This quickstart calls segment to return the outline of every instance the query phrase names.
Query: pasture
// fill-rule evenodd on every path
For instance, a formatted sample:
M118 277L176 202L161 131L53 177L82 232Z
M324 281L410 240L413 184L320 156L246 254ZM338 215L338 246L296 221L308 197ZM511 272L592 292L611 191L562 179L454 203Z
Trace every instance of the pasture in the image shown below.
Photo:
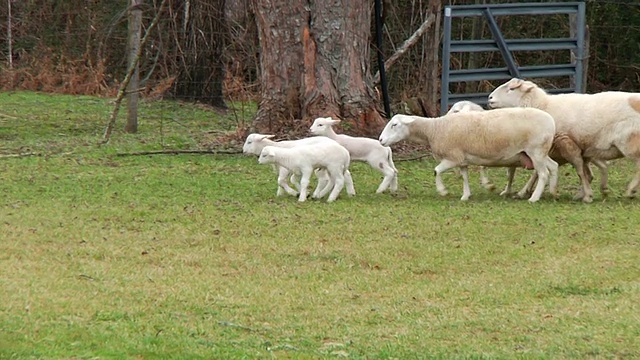
M112 108L108 99L15 92L0 94L0 153L32 155L0 158L0 358L139 358L143 359L336 358L368 359L453 358L465 359L556 358L640 358L640 225L640 199L631 200L621 197L633 172L624 159L611 165L609 198L603 199L594 180L595 203L584 204L570 200L578 184L572 168L565 166L560 169L560 199L552 200L546 192L539 203L502 198L479 187L477 172L472 172L472 200L460 203L462 181L452 173L444 177L451 194L442 198L435 192L432 158L395 162L399 172L399 194L374 194L382 175L361 163L351 165L357 196L350 199L343 194L333 205L320 201L297 202L293 197L275 198L275 174L269 166L258 165L255 157L236 155L174 155L116 156L123 152L168 148L193 149L206 133L232 130L238 121L250 121L251 108L220 115L197 106L163 101L142 103L139 135L114 134L110 144L96 147ZM488 173L499 188L505 185L505 170L492 168ZM519 171L516 186L522 186L529 172Z

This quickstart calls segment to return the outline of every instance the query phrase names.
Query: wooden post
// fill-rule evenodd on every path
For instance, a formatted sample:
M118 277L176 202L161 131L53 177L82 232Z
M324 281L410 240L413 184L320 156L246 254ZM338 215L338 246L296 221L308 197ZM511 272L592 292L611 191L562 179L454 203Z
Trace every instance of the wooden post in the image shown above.
M136 133L138 126L138 102L139 94L138 90L139 86L139 66L135 55L139 53L142 25L142 6L143 0L130 0L128 37L128 67L134 66L134 71L127 88L128 112L127 122L124 129L126 133Z
M11 4L12 0L7 0L8 9L7 22L7 32L8 54L8 64L10 71L13 67L12 54L12 17Z

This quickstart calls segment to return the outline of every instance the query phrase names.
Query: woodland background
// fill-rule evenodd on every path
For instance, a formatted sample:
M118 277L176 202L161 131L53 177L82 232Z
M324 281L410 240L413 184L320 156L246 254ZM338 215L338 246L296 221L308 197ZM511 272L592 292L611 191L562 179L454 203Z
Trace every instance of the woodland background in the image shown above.
M30 90L57 93L114 96L127 70L127 43L128 19L130 0L72 0L66 1L32 0L25 1L5 0L0 5L0 38L0 89L5 90ZM257 2L263 7L270 1L234 0L168 0L157 27L153 30L143 50L140 62L140 94L147 99L175 99L198 102L223 109L233 102L259 102L263 85L260 81L260 48L256 18ZM640 1L597 0L587 2L587 21L589 28L589 64L587 76L587 92L608 90L640 91ZM437 23L386 72L393 111L410 111L424 115L436 115L438 106L428 94L438 95L441 22ZM384 2L384 53L386 59L420 26L434 9L439 13L444 5L482 3L481 0L457 1L402 0ZM550 17L498 17L498 21L507 37L560 37L569 34L569 24L566 20ZM470 56L453 58L453 67L500 66L502 60L498 53L482 53ZM454 37L485 38L490 36L487 26L477 21L461 21L454 26ZM567 55L551 53L516 54L517 61L529 65L566 61ZM143 33L157 12L160 0L140 0ZM370 25L370 67L372 75L378 70L374 40L374 21ZM481 82L461 85L490 90L497 83ZM555 86L553 79L542 80L545 86ZM518 2L512 1L491 1L491 3Z

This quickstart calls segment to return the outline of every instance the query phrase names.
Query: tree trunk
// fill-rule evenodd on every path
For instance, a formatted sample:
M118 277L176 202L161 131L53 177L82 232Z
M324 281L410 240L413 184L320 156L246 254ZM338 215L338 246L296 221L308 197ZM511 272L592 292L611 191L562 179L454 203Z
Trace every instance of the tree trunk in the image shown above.
M311 122L315 117L328 116L341 119L353 134L377 136L384 122L378 110L376 93L373 88L370 70L369 41L371 25L371 1L359 0L338 0L334 1L312 0L252 0L258 28L260 47L262 97L254 123L254 130L263 133L283 134L289 132L306 133Z
M142 26L142 7L143 0L130 0L128 39L128 49L129 67L135 62L135 68L128 86L127 104L128 108L127 122L124 129L126 133L137 133L138 125L138 102L139 94L138 90L139 84L139 66L136 60L136 55L140 46Z
M180 58L178 62L180 69L174 88L174 97L181 99L206 103L217 107L226 108L223 95L224 67L223 53L227 35L227 30L224 12L225 0L189 0L175 2L174 13L182 15L182 25L174 27L181 30L179 49Z

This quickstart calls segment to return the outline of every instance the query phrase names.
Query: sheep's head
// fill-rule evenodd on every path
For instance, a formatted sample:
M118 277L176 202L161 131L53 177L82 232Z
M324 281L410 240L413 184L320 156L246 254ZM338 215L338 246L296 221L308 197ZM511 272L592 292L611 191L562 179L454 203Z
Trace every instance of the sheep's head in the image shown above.
M461 112L480 111L484 111L483 107L473 102L464 100L466 101L460 101L455 103L447 113L448 114Z
M249 135L248 135L243 146L243 153L250 154L259 155L261 150L265 145L260 143L264 140L272 138L276 135L266 135L254 133Z
M531 82L516 78L512 78L512 79L496 88L488 97L488 104L490 108L495 108L518 107L522 105L522 100L523 96L538 86Z
M258 160L259 165L260 164L267 164L274 163L275 161L275 148L271 146L265 146L260 153Z
M409 131L408 125L416 119L411 116L398 114L392 117L383 130L380 135L379 138L380 143L384 146L389 146L398 142L404 140L409 137L410 129Z
M314 135L327 135L331 131L331 127L336 124L340 123L340 120L336 120L329 117L321 117L315 119L309 130Z

